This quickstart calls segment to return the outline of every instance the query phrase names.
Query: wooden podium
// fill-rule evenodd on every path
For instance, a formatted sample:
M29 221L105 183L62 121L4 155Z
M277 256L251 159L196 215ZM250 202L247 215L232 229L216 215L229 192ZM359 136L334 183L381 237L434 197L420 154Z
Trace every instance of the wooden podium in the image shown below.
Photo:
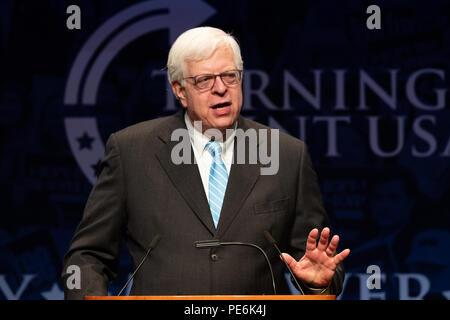
M188 296L88 296L84 297L84 300L226 300L224 301L231 300L336 300L336 295L190 295Z

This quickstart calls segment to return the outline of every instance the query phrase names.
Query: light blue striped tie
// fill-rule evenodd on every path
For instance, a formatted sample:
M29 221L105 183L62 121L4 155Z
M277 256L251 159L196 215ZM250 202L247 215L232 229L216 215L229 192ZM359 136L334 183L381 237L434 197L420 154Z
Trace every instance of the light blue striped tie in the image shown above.
M209 204L215 227L217 228L224 197L228 180L228 173L225 165L222 160L221 155L222 149L219 143L212 140L207 143L205 147L211 154L213 158L210 170L209 179Z

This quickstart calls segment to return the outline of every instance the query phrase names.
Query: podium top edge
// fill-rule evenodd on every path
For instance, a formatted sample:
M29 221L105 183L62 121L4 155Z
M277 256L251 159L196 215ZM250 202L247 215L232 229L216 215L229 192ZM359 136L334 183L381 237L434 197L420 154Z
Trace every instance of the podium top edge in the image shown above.
M336 295L184 295L186 296L181 295L169 296L167 295L163 296L150 295L146 296L85 296L83 300L226 300L294 300L336 300Z

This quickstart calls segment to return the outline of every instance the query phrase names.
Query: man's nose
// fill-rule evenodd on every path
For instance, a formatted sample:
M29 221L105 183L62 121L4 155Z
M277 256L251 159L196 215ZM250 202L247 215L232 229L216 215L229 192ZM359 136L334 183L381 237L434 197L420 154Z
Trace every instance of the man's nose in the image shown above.
M222 80L223 79L219 76L221 75L216 75L214 84L212 89L213 91L213 93L218 93L216 94L222 95L226 92L227 88L227 87Z

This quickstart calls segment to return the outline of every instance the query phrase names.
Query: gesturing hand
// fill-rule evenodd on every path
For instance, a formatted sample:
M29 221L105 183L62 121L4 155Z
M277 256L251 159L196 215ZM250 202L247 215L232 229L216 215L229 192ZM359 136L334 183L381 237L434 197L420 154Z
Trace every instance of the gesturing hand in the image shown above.
M349 255L350 250L346 249L335 255L339 242L339 238L336 234L328 244L330 233L330 228L324 228L321 233L321 235L317 247L316 244L319 233L318 229L313 229L309 234L307 241L305 255L297 262L293 257L286 253L282 253L284 258L288 264L295 276L306 284L313 287L326 287L330 284L335 272L337 265L343 261Z

